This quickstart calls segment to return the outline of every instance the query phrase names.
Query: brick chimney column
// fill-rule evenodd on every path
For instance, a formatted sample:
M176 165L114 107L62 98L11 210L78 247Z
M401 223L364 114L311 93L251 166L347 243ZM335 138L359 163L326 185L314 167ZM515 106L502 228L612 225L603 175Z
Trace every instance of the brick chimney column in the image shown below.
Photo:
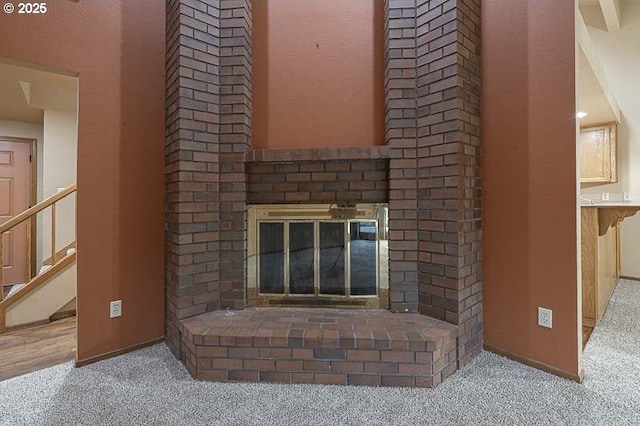
M220 308L219 263L219 215L220 95L220 10L218 1L204 0L168 0L166 10L167 56L165 169L166 191L166 338L168 346L176 356L180 356L179 343L178 320Z

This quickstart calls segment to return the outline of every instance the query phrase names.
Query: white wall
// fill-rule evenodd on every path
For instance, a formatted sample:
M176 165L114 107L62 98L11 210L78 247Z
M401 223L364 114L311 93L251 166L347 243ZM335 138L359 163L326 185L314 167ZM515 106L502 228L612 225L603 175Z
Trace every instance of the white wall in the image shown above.
M43 194L45 198L55 194L61 188L65 188L76 182L77 146L77 112L54 110L44 110L44 124L43 181ZM58 251L75 240L75 194L56 204L56 250ZM51 217L49 211L44 217L44 223L43 254L45 258L51 256Z
M25 138L37 140L37 180L36 184L37 190L37 200L40 201L43 199L43 125L31 123L5 120L0 119L0 136ZM42 215L38 215L37 222L37 241L42 241ZM36 259L37 265L42 265L42 245L38 244L36 251Z
M6 323L7 327L13 327L47 320L50 316L67 305L76 297L77 276L76 263L75 261L58 275L45 285L34 291L7 309L6 314Z
M590 28L590 33L612 91L617 100L623 116L619 128L619 149L618 153L619 173L619 180L617 184L596 186L583 190L583 194L598 194L602 192L610 192L614 194L630 193L633 201L640 201L640 32L640 2L625 2L622 16L622 27L619 31L611 32ZM640 212L636 216L624 220L621 228L622 274L640 278Z

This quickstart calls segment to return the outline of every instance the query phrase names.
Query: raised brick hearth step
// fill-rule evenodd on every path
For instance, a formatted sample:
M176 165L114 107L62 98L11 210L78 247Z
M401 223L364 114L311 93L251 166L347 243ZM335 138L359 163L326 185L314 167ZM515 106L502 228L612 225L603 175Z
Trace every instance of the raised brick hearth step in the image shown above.
M216 311L181 320L180 327L183 348L182 359L190 372L196 379L220 381L261 381L270 382L433 387L457 369L456 340L458 328L450 324L417 314L400 314L382 310L351 310L308 308L254 308L240 311Z

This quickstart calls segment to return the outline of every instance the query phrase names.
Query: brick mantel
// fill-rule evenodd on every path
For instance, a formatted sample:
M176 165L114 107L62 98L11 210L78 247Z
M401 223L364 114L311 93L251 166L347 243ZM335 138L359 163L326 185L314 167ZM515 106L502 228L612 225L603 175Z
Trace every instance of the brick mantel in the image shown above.
M333 148L282 149L261 149L248 151L245 156L245 161L249 163L254 162L278 162L301 161L324 161L384 159L390 158L391 154L390 150L388 146L377 146L373 147L355 147Z

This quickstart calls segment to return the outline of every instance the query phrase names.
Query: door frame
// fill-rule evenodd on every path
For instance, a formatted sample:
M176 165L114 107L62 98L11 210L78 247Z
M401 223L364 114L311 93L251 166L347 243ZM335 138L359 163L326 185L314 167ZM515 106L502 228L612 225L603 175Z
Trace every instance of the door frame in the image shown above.
M0 140L13 143L23 143L30 144L29 183L29 207L34 206L37 202L37 172L38 168L37 155L37 140L31 138L9 137L0 135ZM27 274L29 282L36 274L36 260L37 255L36 251L37 243L37 226L36 215L29 221L28 242Z

